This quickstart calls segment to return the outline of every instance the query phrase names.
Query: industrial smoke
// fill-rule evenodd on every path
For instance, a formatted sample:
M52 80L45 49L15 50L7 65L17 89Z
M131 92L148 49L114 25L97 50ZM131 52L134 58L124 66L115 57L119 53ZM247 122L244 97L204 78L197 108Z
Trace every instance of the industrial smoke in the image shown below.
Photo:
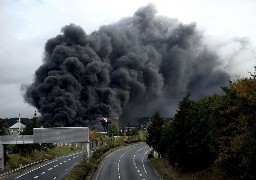
M220 85L225 85L230 76L220 68L220 62L216 53L205 45L202 40L203 36L201 32L197 30L195 24L182 24L178 20L156 15L156 8L151 4L137 10L132 17L125 18L114 24L102 26L98 30L88 34L79 26L72 24L63 27L60 34L46 42L43 63L36 71L33 83L27 87L24 97L27 102L37 108L42 116L42 121L45 126L74 126L94 124L96 116L116 116L125 123L130 121L137 117L147 116L158 110L165 116L169 116L175 112L178 102L187 92L191 93L193 98L198 98L220 92Z

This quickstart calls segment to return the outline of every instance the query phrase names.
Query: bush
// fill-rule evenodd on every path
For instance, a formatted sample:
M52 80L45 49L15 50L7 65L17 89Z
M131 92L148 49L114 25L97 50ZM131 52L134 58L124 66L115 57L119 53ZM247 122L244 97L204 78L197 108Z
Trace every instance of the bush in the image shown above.
M148 159L154 158L154 156L152 152L148 154Z
M98 166L99 165L95 164L89 160L85 161L84 161L75 167L65 178L65 180L81 179L79 180L85 179L90 176L91 176L93 172L95 172Z

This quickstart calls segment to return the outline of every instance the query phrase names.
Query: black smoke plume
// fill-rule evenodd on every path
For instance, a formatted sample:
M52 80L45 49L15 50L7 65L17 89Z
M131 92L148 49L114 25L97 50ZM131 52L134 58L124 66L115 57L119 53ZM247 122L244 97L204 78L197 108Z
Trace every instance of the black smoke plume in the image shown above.
M225 85L230 76L219 68L220 63L216 54L202 43L202 35L196 28L195 24L184 25L177 20L156 15L156 10L153 4L139 9L132 17L125 18L115 24L103 26L98 30L87 35L80 26L72 24L63 27L60 35L48 40L45 46L45 51L43 63L36 71L34 81L27 89L25 95L25 100L37 108L41 114L44 125L51 126L72 126L93 124L96 115L109 115L120 116L120 121L127 122L136 117L151 115L153 111L159 110L165 115L169 116L174 113L178 102L188 91L196 98L220 92L219 85Z

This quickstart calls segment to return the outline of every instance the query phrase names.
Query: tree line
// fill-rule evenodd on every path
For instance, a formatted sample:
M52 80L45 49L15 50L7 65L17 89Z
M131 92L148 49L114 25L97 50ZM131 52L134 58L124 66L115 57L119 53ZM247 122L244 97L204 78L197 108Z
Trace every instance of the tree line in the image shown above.
M148 126L147 144L152 147L163 157L167 158L173 167L179 167L185 170L199 170L211 167L214 173L222 179L228 178L237 179L256 179L256 99L256 73L250 75L252 76L245 78L238 78L235 82L230 81L228 87L221 87L223 91L223 95L214 95L197 100L191 100L188 93L178 105L178 109L174 117L168 122L165 121L158 111L154 114L151 121Z

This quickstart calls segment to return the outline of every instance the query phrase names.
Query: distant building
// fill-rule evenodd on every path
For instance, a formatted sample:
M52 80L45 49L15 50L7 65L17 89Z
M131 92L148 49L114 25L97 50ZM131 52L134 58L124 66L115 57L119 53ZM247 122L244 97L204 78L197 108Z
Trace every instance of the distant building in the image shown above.
M21 118L19 113L19 119L18 117L17 123L16 123L10 127L9 128L11 134L19 134L20 132L24 132L23 131L26 127L27 126L21 123Z

